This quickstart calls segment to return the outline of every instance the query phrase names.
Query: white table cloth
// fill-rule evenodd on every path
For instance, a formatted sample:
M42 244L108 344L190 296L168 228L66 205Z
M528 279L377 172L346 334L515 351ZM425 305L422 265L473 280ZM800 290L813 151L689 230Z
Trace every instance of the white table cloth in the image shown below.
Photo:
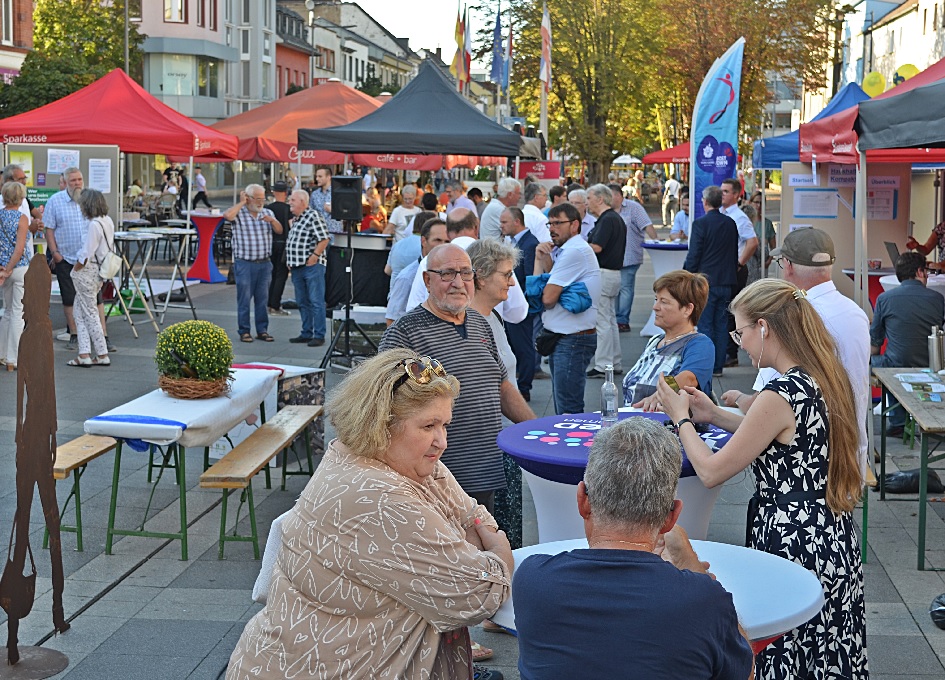
M750 640L762 640L780 635L808 621L820 611L824 603L822 586L814 574L795 563L771 554L738 546L713 542L693 540L692 544L700 559L710 563L710 571L716 575L718 581L732 596L738 617ZM524 547L513 551L516 566L530 555L539 554L552 555L571 550L588 548L586 539L573 539ZM515 632L514 597L510 597L492 618L493 622Z

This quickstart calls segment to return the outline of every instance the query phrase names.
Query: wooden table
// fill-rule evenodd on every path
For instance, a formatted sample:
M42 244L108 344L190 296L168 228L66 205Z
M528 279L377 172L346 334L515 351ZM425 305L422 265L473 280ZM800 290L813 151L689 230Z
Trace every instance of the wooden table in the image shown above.
M895 376L906 373L921 373L926 368L873 368L872 373L882 385L884 410L881 420L880 474L879 478L880 500L885 500L886 424L885 405L887 401L887 394L892 395L907 412L913 417L920 442L920 462L918 546L917 569L925 570L925 551L928 471L930 464L945 459L945 452L930 456L929 447L929 438L935 439L936 443L940 443L945 435L945 402L938 403L920 401L914 392L907 391L900 380ZM941 377L928 372L928 382L942 382ZM929 568L934 571L945 570L941 568Z

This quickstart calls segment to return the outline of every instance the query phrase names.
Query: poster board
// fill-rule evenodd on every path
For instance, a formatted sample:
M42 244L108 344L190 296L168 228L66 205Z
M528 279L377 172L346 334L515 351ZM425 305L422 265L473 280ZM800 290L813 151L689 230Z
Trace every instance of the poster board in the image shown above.
M48 198L59 191L59 178L67 167L74 166L82 170L86 188L94 188L102 192L108 205L109 213L115 223L119 222L122 200L122 188L119 183L120 171L120 154L118 145L36 144L17 144L6 144L5 151L5 164L15 163L22 166L27 176L27 195L34 207L45 205Z
M837 260L833 270L833 279L838 290L853 298L853 282L841 270L854 267L856 237L853 210L855 203L856 165L817 164L815 173L811 163L782 162L781 240L795 228L814 227L829 233L834 243ZM882 260L884 266L892 266L884 244L887 241L898 243L903 251L908 232L911 208L911 166L907 164L870 164L867 175L868 189L867 203L868 235L866 246L866 259Z

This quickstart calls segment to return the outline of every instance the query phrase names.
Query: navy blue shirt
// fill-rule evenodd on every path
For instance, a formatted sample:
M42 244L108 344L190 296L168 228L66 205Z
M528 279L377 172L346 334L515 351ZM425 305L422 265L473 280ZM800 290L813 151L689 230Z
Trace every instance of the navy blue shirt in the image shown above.
M519 668L522 680L545 680L583 678L619 678L623 680L652 680L747 679L754 657L746 639L738 632L736 614L731 595L707 575L680 570L652 553L627 550L584 549L553 555L536 555L526 558L516 569L512 586L519 646Z
M929 364L927 339L933 325L942 327L945 314L945 298L916 279L906 279L900 286L882 294L877 299L873 322L870 329L870 344L875 347L881 347L884 340L888 340L885 355L884 365L892 367L923 367Z

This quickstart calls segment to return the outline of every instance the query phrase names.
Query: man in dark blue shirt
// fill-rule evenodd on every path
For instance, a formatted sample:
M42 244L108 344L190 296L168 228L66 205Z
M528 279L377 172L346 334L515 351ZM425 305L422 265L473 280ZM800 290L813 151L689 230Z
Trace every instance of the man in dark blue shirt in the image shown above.
M680 441L660 423L644 418L629 418L595 436L583 481L578 486L578 510L584 519L589 548L555 555L532 555L517 566L513 580L520 674L523 680L570 678L620 678L624 680L748 679L753 669L753 652L739 625L731 595L707 574L682 529L673 528L683 505L674 497L681 465Z
M871 365L875 367L926 367L929 363L927 339L933 325L941 328L945 319L945 297L926 287L928 275L925 256L917 252L906 252L901 255L895 264L897 277L902 285L880 295L877 299L873 321L870 329ZM905 411L899 406L890 411L888 435L899 436L902 432L906 418ZM885 354L880 354L884 340L888 341Z

